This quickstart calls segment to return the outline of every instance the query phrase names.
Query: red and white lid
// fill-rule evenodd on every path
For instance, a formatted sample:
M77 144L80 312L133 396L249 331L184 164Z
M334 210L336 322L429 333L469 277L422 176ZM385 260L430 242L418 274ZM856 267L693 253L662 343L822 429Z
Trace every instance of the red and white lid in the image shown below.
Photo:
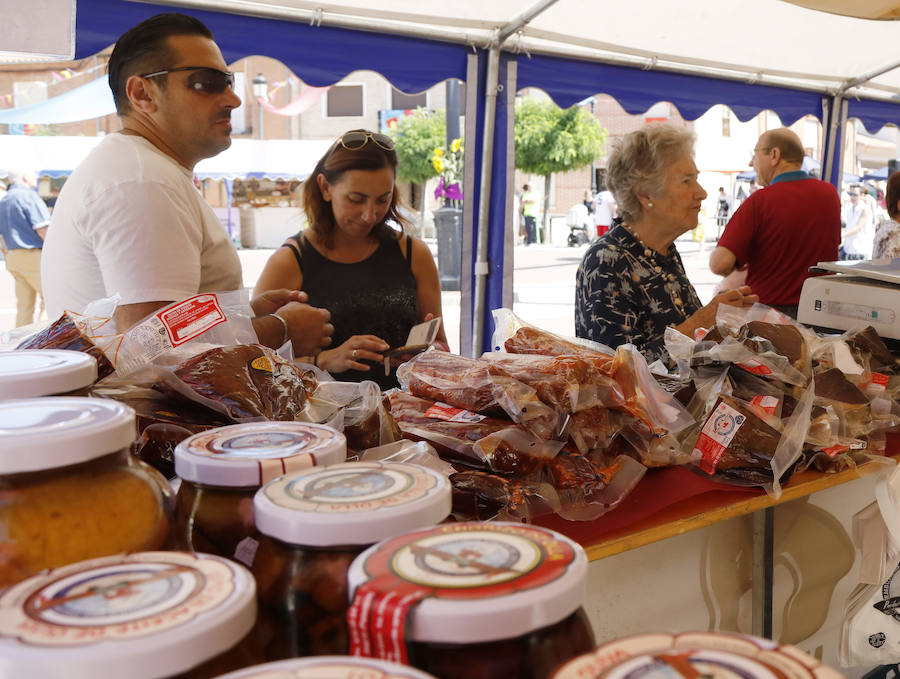
M93 559L45 572L6 589L0 596L0 655L3 659L4 675L48 679L94 679L98 677L130 677L134 679L159 679L184 672L233 647L250 631L256 620L255 580L247 569L229 560L207 554L176 552L145 552Z
M6 352L0 352L0 399L25 398L62 394L90 387L97 379L98 374L97 361L93 356L82 352L63 350L17 350Z
M254 509L257 528L262 533L291 544L314 546L369 545L394 535L439 523L449 515L451 507L451 486L446 475L415 464L375 462L349 462L290 474L268 483L255 494Z
M247 423L225 426L196 434L179 443L174 452L176 474L184 480L217 486L238 487L258 487L275 478L294 471L341 462L346 459L346 439L343 434L328 426L313 423L276 421Z
M406 599L418 598L409 613L408 639L420 642L471 643L515 638L562 620L580 608L585 594L588 560L581 546L557 532L541 527L505 522L465 522L444 524L391 538L369 548L354 560L348 572L348 582L355 605L362 589L375 592L377 597L385 598L386 594Z
M676 634L644 634L627 637L601 645L592 652L569 661L552 675L552 679L648 679L664 676L681 677L701 676L713 679L730 679L743 676L748 679L841 679L843 675L793 646L784 645L765 639L736 634L703 632Z
M135 414L132 408L114 400L82 397L45 397L0 401L0 474L28 472L61 467L88 461L129 447L136 437Z
M233 672L221 676L216 679L435 679L431 675L406 665L369 658L363 658L348 656L320 656L308 658L301 658L264 664Z

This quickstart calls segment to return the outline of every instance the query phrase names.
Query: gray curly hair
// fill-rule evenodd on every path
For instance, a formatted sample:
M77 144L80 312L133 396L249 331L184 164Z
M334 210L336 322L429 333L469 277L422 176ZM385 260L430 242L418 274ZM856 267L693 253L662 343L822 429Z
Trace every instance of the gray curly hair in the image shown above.
M607 166L607 179L608 185L616 200L619 214L626 223L640 220L643 209L637 194L658 197L664 193L667 176L670 167L678 158L686 153L692 156L696 136L692 131L663 123L648 125L621 137L614 142Z

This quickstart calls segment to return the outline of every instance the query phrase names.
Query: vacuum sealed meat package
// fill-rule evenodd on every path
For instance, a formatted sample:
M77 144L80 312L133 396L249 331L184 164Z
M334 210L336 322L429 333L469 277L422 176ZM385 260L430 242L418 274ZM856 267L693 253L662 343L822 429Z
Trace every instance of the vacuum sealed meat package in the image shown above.
M872 371L889 374L896 374L898 370L897 360L891 353L883 341L872 326L868 326L863 329L847 334L846 341L855 352L861 357L867 357Z
M865 436L872 430L872 422L869 398L836 367L816 374L815 379L815 394L817 404L823 406L832 405L841 422L840 434L845 437L856 438Z
M415 440L424 440L432 444L443 458L481 469L491 469L493 462L508 469L518 460L523 465L530 465L533 457L552 457L562 446L563 442L542 440L525 428L510 421L483 415L445 404L419 398L399 390L387 391L391 406L391 413L404 435Z
M318 386L315 374L279 357L274 351L259 344L217 347L192 357L170 370L160 369L159 373L163 379L161 387L168 391L178 393L207 407L222 413L235 422L259 420L302 420L307 394Z
M376 383L370 381L352 382L337 382L319 381L314 389L310 390L304 410L304 420L329 425L342 430L347 438L348 448L353 451L361 451L395 442L401 438L402 434L390 414L389 407L384 404L381 390Z
M560 426L560 414L540 399L536 390L512 376L500 366L484 360L468 358L433 349L416 356L398 368L397 375L402 386L415 396L449 404L461 409L493 415L507 415L515 422L522 425L544 440L553 438Z
M116 370L101 348L115 338L103 334L103 328L109 325L111 318L94 318L71 312L64 312L62 316L45 329L27 338L15 347L20 350L35 349L62 349L82 352L92 355L98 362L98 380L102 379Z
M474 470L454 472L449 478L453 488L452 499L452 515L459 521L478 520L482 521L495 520L527 521L536 517L556 512L559 508L559 501L553 488L546 484L523 481Z

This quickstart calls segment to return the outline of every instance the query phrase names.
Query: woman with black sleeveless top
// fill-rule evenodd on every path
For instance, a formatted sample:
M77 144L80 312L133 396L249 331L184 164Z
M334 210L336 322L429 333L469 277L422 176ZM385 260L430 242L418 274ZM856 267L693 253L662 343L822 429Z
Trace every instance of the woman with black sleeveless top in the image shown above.
M425 243L391 227L389 221L401 225L407 223L398 210L398 196L395 184L397 160L393 142L388 136L356 129L340 137L319 161L302 188L302 200L309 227L290 238L270 257L254 289L254 295L280 288L303 290L309 296L308 304L330 310L334 330L331 347L317 355L314 363L344 381L373 380L383 389L398 386L394 368L386 378L383 368L384 351L404 345L411 326L442 314L438 273L432 255ZM446 346L445 334L441 328L437 339Z

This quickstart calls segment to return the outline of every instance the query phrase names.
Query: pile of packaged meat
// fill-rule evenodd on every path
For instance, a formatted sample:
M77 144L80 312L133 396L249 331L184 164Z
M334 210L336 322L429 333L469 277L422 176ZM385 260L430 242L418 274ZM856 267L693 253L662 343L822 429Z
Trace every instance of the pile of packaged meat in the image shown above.
M175 445L192 433L233 423L260 420L289 420L325 423L345 432L350 450L360 452L405 438L428 443L451 472L457 519L504 519L521 521L552 512L571 520L593 520L620 504L649 468L680 465L716 482L761 487L775 495L793 472L811 467L823 472L842 470L884 450L885 431L900 421L896 399L900 382L896 360L871 327L835 336L820 336L767 306L757 305L748 309L720 306L716 325L694 340L670 329L665 337L670 363L649 365L630 344L613 349L585 340L563 338L524 323L505 308L495 312L494 351L472 359L429 348L398 368L401 388L382 394L373 382L337 383L328 374L256 344L245 293L219 293L183 301L154 314L123 334L103 334L109 316L66 314L48 328L22 342L18 348L68 348L91 353L101 361L100 379L91 394L124 401L137 410L139 429L135 452L171 477ZM191 338L168 336L164 319L188 313L196 315ZM219 316L203 328L211 303Z

